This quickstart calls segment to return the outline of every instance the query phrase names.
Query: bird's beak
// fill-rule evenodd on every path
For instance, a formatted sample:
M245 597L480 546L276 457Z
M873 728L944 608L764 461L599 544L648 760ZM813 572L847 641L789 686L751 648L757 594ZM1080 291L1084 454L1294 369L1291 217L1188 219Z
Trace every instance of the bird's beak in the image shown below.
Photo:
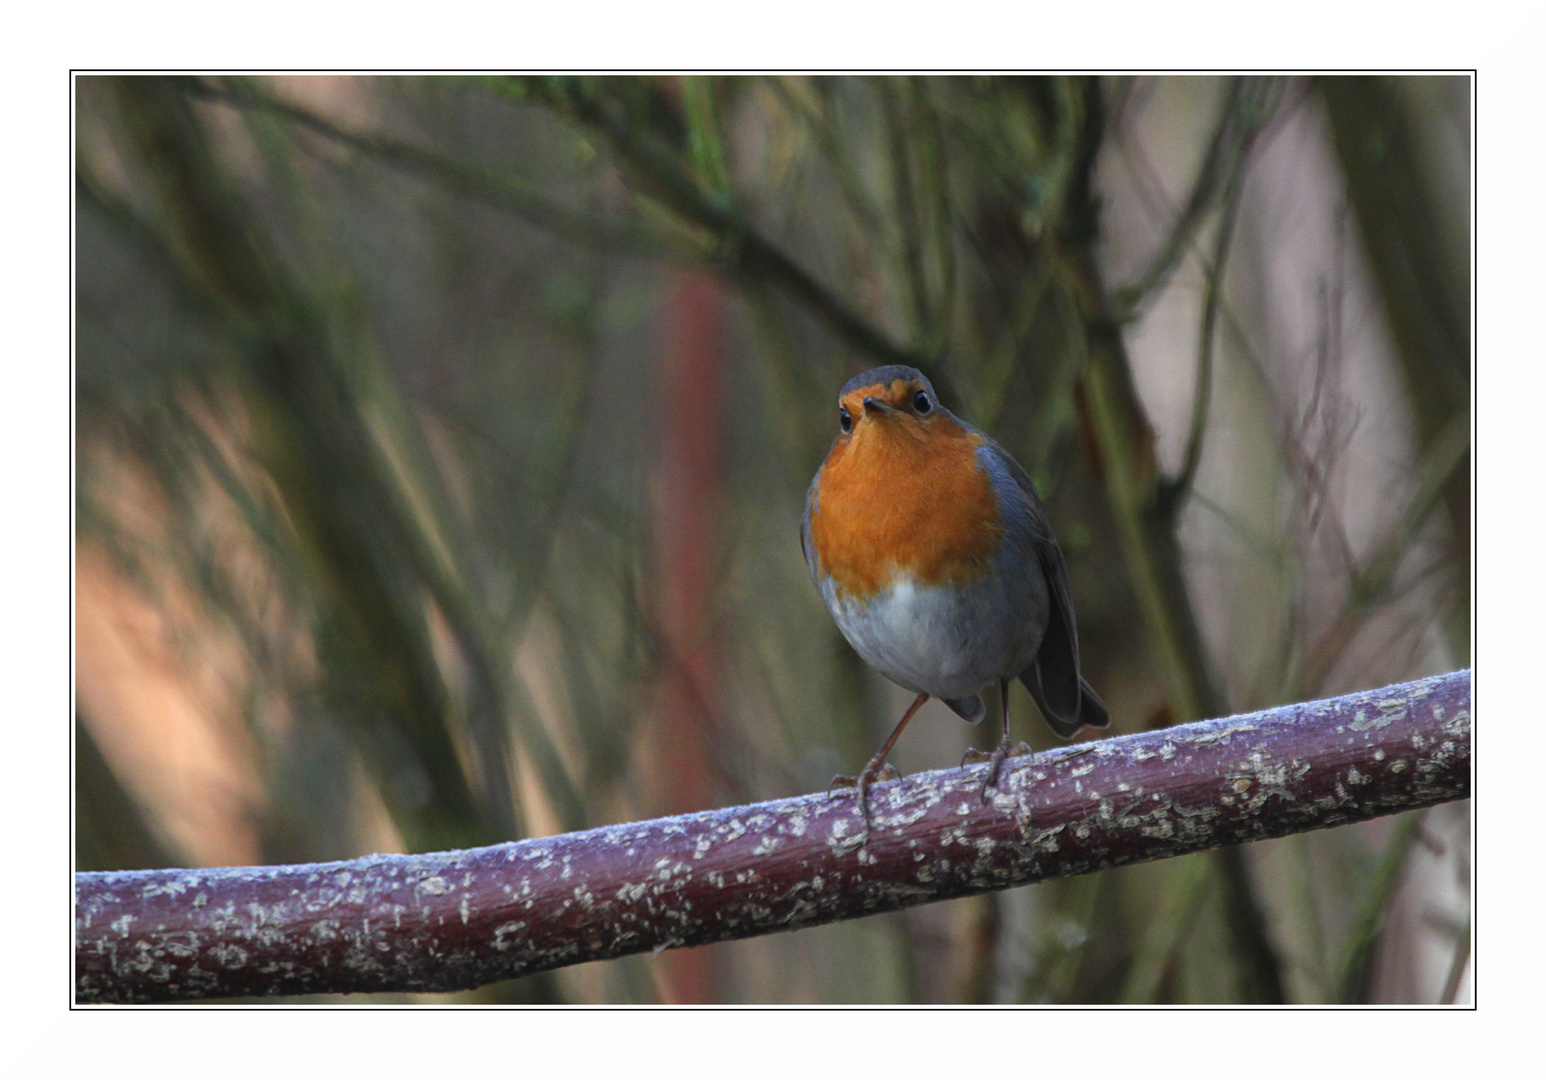
M863 401L863 405L867 413L878 416L894 414L898 411L895 407L884 401L874 397L866 396Z

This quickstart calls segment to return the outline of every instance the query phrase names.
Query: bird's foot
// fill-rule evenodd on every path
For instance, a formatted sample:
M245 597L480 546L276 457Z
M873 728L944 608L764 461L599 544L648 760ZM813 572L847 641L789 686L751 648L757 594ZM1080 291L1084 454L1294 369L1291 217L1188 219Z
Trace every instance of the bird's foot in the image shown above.
M962 764L988 762L988 766L979 789L980 801L987 802L986 792L990 786L995 786L1000 767L1005 759L1010 757L1034 754L1034 749L1024 742L1012 743L1005 738L991 753L976 749L969 749L963 757Z
M867 800L868 789L875 782L901 779L901 773L891 764L872 761L858 777L840 776L834 777L828 789L828 798L844 790L856 790L861 814L864 824L864 837L867 842L872 823Z

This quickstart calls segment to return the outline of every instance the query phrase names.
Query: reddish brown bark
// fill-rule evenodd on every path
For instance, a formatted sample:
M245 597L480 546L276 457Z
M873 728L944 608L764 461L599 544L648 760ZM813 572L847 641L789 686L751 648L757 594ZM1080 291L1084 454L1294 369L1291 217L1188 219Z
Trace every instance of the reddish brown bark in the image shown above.
M980 766L925 773L872 788L875 831L863 845L853 797L819 794L463 851L300 866L78 874L76 880L76 989L78 1001L155 1001L259 994L457 989L590 960L788 930L1056 877L1331 826L1466 797L1470 794L1471 678L1465 671L1354 695L1067 747L1006 763L998 790L985 805L976 798Z

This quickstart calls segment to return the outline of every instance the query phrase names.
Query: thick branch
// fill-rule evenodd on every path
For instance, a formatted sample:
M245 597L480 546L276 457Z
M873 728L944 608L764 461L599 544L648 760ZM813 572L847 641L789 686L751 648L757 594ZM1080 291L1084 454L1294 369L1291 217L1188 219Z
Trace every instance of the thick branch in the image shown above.
M77 874L76 882L76 986L81 1002L158 1001L261 994L461 989L581 962L788 930L1053 878L1322 828L1469 796L1472 677L1464 671L1380 690L1063 748L1010 762L990 803L977 800L978 766L924 773L872 788L875 830L866 844L852 796L807 796L463 851L295 866Z

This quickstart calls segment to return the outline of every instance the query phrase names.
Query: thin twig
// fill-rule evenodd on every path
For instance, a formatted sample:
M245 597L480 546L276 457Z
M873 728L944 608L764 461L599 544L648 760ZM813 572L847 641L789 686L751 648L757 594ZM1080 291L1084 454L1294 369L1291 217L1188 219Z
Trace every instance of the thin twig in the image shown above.
M1454 416L1468 417L1471 398L1471 278L1463 231L1453 243L1442 228L1433 176L1399 83L1391 77L1322 76L1316 80L1358 223L1363 247L1408 386L1419 448L1428 449ZM1449 538L1455 564L1468 567L1471 560L1471 469L1452 471L1443 493L1452 526ZM1470 656L1470 575L1459 575L1455 580L1457 599L1445 613L1445 630L1454 656Z
M1276 79L1233 78L1226 91L1222 114L1204 157L1190 195L1159 251L1133 282L1117 290L1114 308L1121 322L1132 317L1152 293L1166 281L1190 244L1196 231L1222 190L1227 190L1235 184L1253 140L1271 116L1282 87Z
M858 172L848 154L843 140L834 133L832 122L827 118L831 110L825 109L819 114L789 87L791 76L766 77L766 82L787 110L796 117L811 134L818 150L825 158L842 192L847 205L869 236L878 239L889 235L885 221L873 198L858 179Z
M1469 461L1470 437L1468 417L1458 415L1435 439L1416 469L1419 474L1415 490L1388 534L1361 567L1355 563L1349 567L1349 592L1342 608L1328 628L1311 643L1299 665L1301 673L1296 682L1300 687L1313 688L1323 685L1334 664L1345 654L1349 645L1376 612L1399 599L1401 591L1393 591L1397 573L1411 555L1415 539L1441 503L1453 472ZM1409 575L1407 590L1431 574L1442 572L1454 566L1452 554L1447 552L1422 572Z
M1209 273L1200 335L1194 403L1182 468L1175 478L1161 484L1159 495L1161 512L1175 520L1186 503L1200 462L1211 397L1214 348L1217 318L1226 279L1227 263L1244 186L1245 168L1237 167L1231 177L1222 208L1214 256Z

